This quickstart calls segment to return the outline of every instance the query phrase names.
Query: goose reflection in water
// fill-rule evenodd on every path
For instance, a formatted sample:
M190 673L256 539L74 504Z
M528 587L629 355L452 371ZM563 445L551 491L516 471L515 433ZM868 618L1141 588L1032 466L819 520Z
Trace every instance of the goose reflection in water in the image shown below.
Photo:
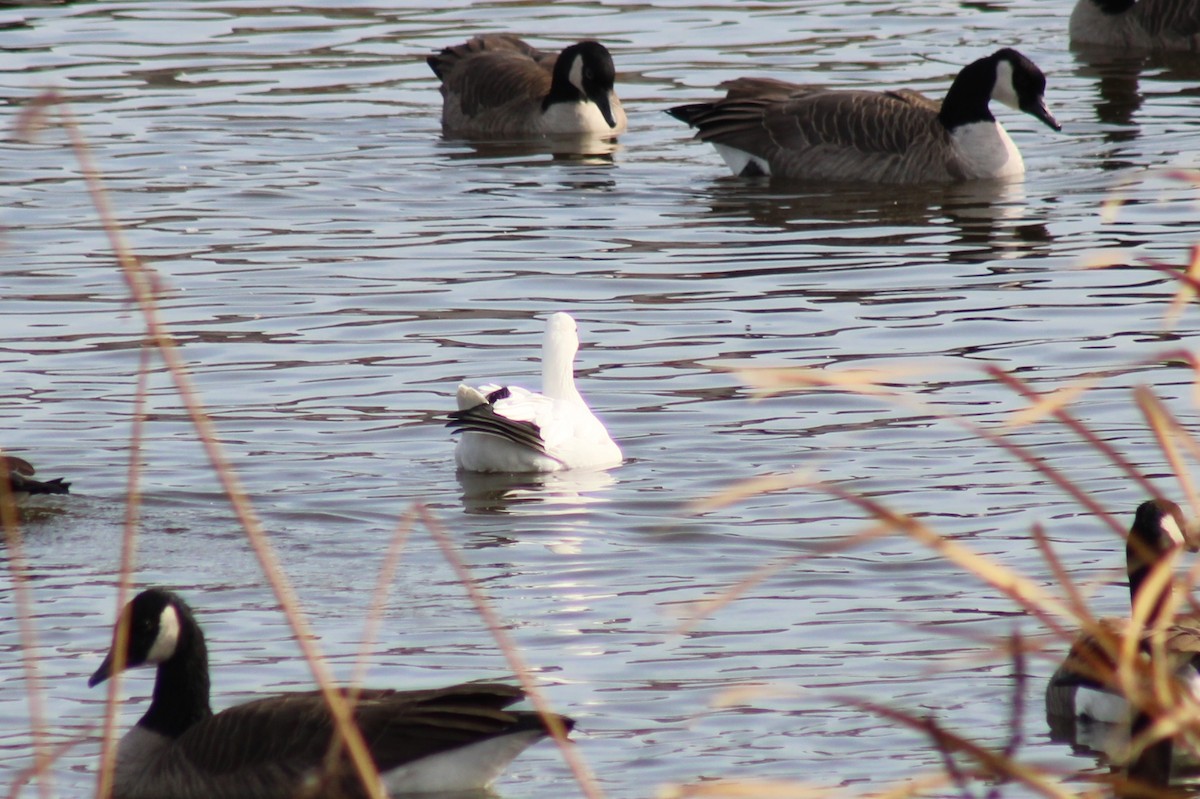
M581 507L611 501L604 494L617 483L615 477L606 470L577 469L568 471L547 473L485 473L458 471L457 478L463 490L462 499L465 513L486 515L520 513L528 506L537 506L537 514L572 513Z

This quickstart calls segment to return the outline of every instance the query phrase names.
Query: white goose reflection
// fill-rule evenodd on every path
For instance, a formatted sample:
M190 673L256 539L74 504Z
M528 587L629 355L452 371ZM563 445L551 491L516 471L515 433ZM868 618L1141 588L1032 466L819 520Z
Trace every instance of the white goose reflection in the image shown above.
M614 476L603 470L578 469L551 473L479 473L458 471L457 478L463 490L462 497L465 512L469 514L504 514L521 513L525 507L536 506L538 514L575 512L579 507L610 501L603 494L617 482Z

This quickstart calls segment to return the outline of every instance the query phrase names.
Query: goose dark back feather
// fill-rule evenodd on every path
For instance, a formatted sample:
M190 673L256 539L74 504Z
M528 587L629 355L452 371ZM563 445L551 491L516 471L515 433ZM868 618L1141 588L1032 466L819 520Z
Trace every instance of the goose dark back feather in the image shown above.
M770 79L743 78L721 85L729 91L724 100L672 109L669 113L698 128L697 139L740 149L771 163L773 174L796 179L837 180L854 173L857 179L888 183L909 181L915 164L924 174L924 180L961 180L964 174L946 154L951 148L950 136L938 119L940 104L912 90L883 92L831 90Z
M1073 43L1099 45L1124 48L1154 49L1195 52L1200 50L1200 4L1192 0L1078 0L1070 22L1070 38Z
M474 119L489 111L508 110L514 118L518 114L530 114L540 109L543 99L551 90L553 69L558 54L544 54L513 37L497 35L477 38L427 59L442 81L442 93L447 102L457 103L457 108L447 110L447 118L457 125L459 119Z
M1129 13L1136 19L1141 27L1153 36L1188 37L1196 35L1200 30L1200 4L1192 0L1141 0L1135 3Z

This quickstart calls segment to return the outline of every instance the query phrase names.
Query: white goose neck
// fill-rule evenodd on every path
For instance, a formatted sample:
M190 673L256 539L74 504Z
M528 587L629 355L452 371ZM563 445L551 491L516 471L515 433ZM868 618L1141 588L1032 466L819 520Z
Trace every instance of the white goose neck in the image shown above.
M579 343L576 325L573 319L565 313L555 313L548 319L542 354L542 393L546 396L555 399L582 401L574 383L573 366Z

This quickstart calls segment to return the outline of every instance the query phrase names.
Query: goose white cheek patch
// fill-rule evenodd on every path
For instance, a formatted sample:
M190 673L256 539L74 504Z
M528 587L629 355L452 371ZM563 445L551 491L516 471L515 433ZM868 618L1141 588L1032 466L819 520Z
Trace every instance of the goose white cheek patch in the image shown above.
M1020 105L1018 96L1013 84L1013 69L1011 63L1005 60L997 62L995 83L992 92L992 98L1014 109L1019 109Z
M162 612L159 621L159 631L146 657L146 663L161 663L169 659L175 652L178 643L180 630L180 622L177 612L173 606L168 605Z
M575 55L569 74L569 82L582 94L586 95L583 83L583 57Z
M1160 524L1161 528L1169 537L1174 544L1182 547L1185 543L1185 538L1180 528L1174 518L1170 515L1164 515L1161 520Z

